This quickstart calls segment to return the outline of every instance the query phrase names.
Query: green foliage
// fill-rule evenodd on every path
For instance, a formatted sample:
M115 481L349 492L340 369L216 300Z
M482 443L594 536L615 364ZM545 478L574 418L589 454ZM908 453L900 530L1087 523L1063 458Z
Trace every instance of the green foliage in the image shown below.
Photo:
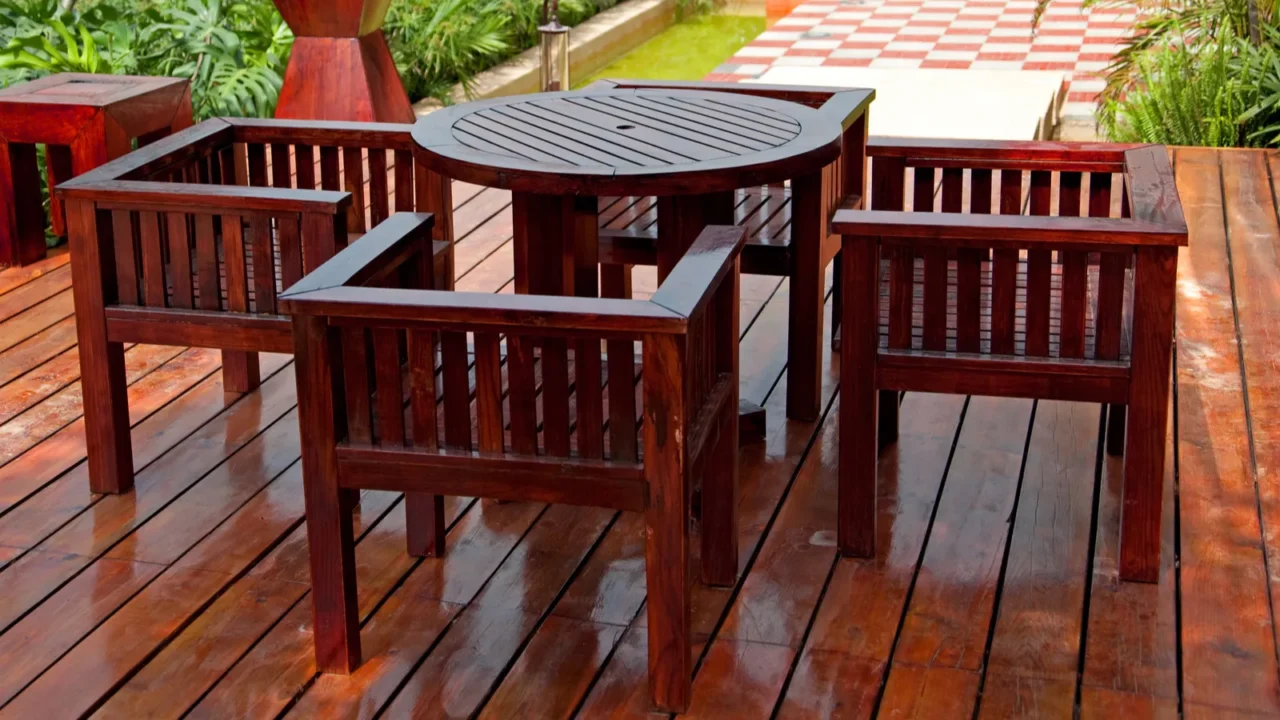
M6 29L0 30L0 85L59 72L179 76L191 79L193 106L197 119L218 115L269 116L274 109L293 37L269 0L127 0L88 2L67 12L54 0L13 0L2 9Z
M1259 85L1243 72L1239 50L1243 44L1229 29L1210 41L1195 42L1140 55L1135 60L1135 83L1123 98L1109 102L1099 119L1109 139L1121 142L1139 142L1218 147L1231 147L1253 144L1258 136L1250 109L1257 105Z
M542 0L411 0L391 3L384 28L402 79L411 98L433 97L449 103L453 87L460 83L469 95L475 74L537 44L543 9ZM564 25L573 26L614 5L618 0L560 0L558 18Z

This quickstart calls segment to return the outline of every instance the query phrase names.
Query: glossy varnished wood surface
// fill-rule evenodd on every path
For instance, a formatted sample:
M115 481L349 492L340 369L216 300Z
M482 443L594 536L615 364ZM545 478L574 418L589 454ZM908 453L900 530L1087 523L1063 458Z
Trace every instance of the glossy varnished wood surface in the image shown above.
M695 676L690 716L746 718L981 717L1280 717L1274 613L1277 503L1275 478L1280 346L1274 300L1280 278L1274 181L1280 154L1177 149L1174 168L1192 240L1179 259L1175 371L1159 585L1118 582L1121 460L1103 453L1099 405L908 394L902 403L899 440L881 456L875 560L836 558L837 362L823 353L822 416L816 423L785 420L787 281L743 276L740 395L769 409L766 441L740 449L739 582L733 589L694 585ZM244 397L223 395L217 352L136 345L125 352L138 489L132 495L89 495L65 254L0 274L0 658L0 717L493 717L644 717L647 709L643 519L639 514L536 504L451 501L444 507L450 551L443 559L409 557L398 495L364 492L356 519L358 607L367 662L351 677L314 675L293 368L286 356L264 355L262 387ZM454 188L457 286L474 292L512 292L509 194L460 184ZM639 268L632 282L637 298L656 289L655 270ZM621 206L605 211L622 221L646 208Z

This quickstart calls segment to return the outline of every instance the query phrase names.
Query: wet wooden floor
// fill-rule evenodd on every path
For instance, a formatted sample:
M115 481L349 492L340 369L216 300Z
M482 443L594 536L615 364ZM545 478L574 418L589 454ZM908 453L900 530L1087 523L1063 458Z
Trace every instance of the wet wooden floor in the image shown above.
M1120 464L1101 451L1102 408L1095 405L909 394L903 404L901 438L881 462L880 556L873 561L837 559L834 546L838 385L828 353L821 422L790 422L784 419L786 282L756 276L743 280L742 396L768 408L767 440L741 450L741 579L734 589L696 589L697 670L691 716L732 718L879 717L1187 717L1280 716L1274 599L1280 590L1280 237L1275 194L1278 154L1186 150L1176 152L1176 170L1193 240L1180 259L1174 411L1166 498L1164 570L1159 585L1119 584L1116 577ZM446 559L417 560L404 553L404 519L395 494L368 492L360 500L358 558L366 664L353 677L315 676L311 655L308 580L293 379L289 357L266 355L262 389L242 398L223 395L216 351L138 345L126 353L138 480L135 494L105 498L88 494L69 268L60 254L31 269L0 272L0 717L48 720L67 717L638 717L646 714L642 522L636 515L577 508L453 501ZM457 187L459 287L494 292L510 291L511 218L504 192ZM636 287L651 291L654 277L642 274Z

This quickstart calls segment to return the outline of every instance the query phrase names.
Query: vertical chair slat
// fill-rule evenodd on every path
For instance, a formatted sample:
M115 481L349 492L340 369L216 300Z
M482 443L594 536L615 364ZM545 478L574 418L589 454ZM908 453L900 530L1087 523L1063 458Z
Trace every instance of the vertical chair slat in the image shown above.
M220 281L214 223L214 216L205 214L199 214L194 217L197 276L199 287L199 307L204 310L219 310L221 296Z
M493 333L476 333L475 338L476 411L479 452L501 454L504 450L504 422L502 406L502 381L500 349L498 336Z
M414 447L435 452L439 446L437 421L436 364L436 336L434 332L422 330L408 330L406 334ZM405 493L407 542L409 554L416 556L438 556L444 549L446 527L443 498L425 493Z
M992 278L991 353L1010 355L1015 351L1017 292L1016 286L1019 255L1017 249L995 249L992 254ZM1000 173L999 213L1003 215L1021 214L1022 202L1022 171L1003 169Z
M435 451L439 447L437 419L436 364L436 336L434 331L422 330L408 330L407 335L411 410L413 421L413 438L415 447Z
M394 169L395 185L394 189L395 199L395 208L397 212L414 210L413 161L412 152L405 150L395 150L394 155Z
M634 341L630 339L611 339L607 343L609 424L609 441L611 458L615 460L634 461L638 459L638 446L636 430L635 368L634 363L635 350ZM631 278L631 265L609 265L601 268L601 296L612 298L628 298L632 297Z
M577 415L576 435L579 454L584 457L604 458L604 430L603 383L601 345L599 339L577 340L574 345L574 364L575 370L574 387Z
M1085 337L1088 253L1080 251L1059 251L1059 261L1062 267L1059 342L1059 356L1067 358L1082 358L1084 354ZM1083 175L1079 172L1061 172L1060 177L1059 204L1059 216L1076 217L1082 215L1082 195Z
M166 216L171 275L173 289L172 306L178 308L191 309L194 305L190 235L190 227L188 216L181 212L168 212Z
M306 272L318 267L334 255L339 248L339 237L345 234L345 226L339 226L333 215L320 212L309 212L302 215L301 229L302 235L303 265Z
M912 341L913 292L914 284L914 255L909 248L896 247L892 249L890 264L889 311L888 346L894 349L910 349Z
M343 172L347 191L351 193L353 199L348 209L347 226L349 232L362 233L366 231L366 220L367 192L364 179L364 166L362 149L358 147L344 147L342 151L343 157Z
M294 155L296 167L296 188L301 189L315 189L316 184L315 175L315 156L311 145L298 144L294 146Z
M386 151L379 148L370 148L368 152L368 158L370 181L369 197L370 217L370 228L375 226L390 216L390 191L388 185L388 172Z
M239 155L236 144L230 144L225 146L219 151L218 162L220 173L220 183L226 185L233 185L240 184L240 178L236 173L236 159Z
M245 250L241 217L237 215L222 215L223 254L226 278L227 310L234 312L248 312L249 306L248 283Z
M1095 357L1104 360L1119 359L1124 309L1124 295L1125 273L1132 257L1132 252L1101 253L1099 260L1099 271L1095 315ZM1112 175L1108 173L1095 173L1091 175L1089 210L1089 215L1095 217L1109 217L1111 212Z
M166 306L166 284L162 243L158 212L139 212L138 219L142 265L142 279L145 292L144 301L147 306L162 308Z
M956 350L960 352L979 352L981 348L981 283L982 263L987 255L984 251L972 248L962 248L957 251ZM992 171L988 169L974 169L971 174L970 213L975 214L987 214L991 211ZM946 189L946 180L949 170L944 172L944 193ZM962 181L961 171L956 170L955 177ZM954 201L958 204L963 201L958 198ZM944 205L948 198L944 195ZM958 195L958 189L952 193Z
M373 389L370 385L370 373L369 342L366 329L361 327L347 327L340 330L341 338L344 394L347 418L348 437L351 443L368 445L373 442L372 401L371 397Z
M1050 250L1030 249L1027 253L1026 308L1026 326L1025 355L1043 357L1049 356L1050 311L1052 272L1052 254ZM1033 171L1031 175L1030 198L1030 214L1045 216L1050 215L1051 182L1053 176L1047 171Z
M207 168L207 176L202 177L202 182L207 182L213 184L225 184L222 173L221 154L220 150L212 150L204 162Z
M946 350L947 262L946 249L932 245L923 250L924 277L922 302L923 312L923 348L927 350ZM917 167L914 172L913 205L914 212L932 212L934 208L935 182L935 167ZM906 248L899 248L899 253L910 253Z
M268 186L268 171L266 157L266 146L260 143L248 143L246 147L248 166L248 185L262 187Z
M1090 176L1090 186L1088 208L1088 216L1093 217L1110 217L1111 213L1112 193L1113 182L1111 173L1093 172Z
M254 275L253 281L254 289L255 309L258 314L273 314L277 312L276 303L275 256L272 239L271 220L266 216L254 216L249 222L250 237Z
M442 371L443 377L445 415L445 444L448 448L458 450L472 450L467 346L465 332L441 332Z
M507 360L509 409L513 452L525 455L537 455L537 428L536 385L534 363L534 341L510 334L507 338Z
M338 190L341 186L341 180L338 147L322 146L320 150L320 188L326 190Z
M401 367L401 354L400 331L392 328L373 328L371 332L374 355L375 381L377 392L378 439L380 445L386 447L399 447L405 445L404 408L403 402L404 394Z
M568 366L567 341L562 338L544 338L542 342L542 374L543 430L545 449L548 456L567 457L570 453L569 377Z
M275 143L271 144L271 164L272 186L278 188L292 188L292 176L290 164L290 149L288 144Z
M140 300L138 261L133 218L134 214L126 210L114 210L112 214L112 228L114 243L118 303L125 305L138 305Z
M275 220L282 288L287 289L300 280L304 274L301 242L300 235L300 216L295 214L277 216Z

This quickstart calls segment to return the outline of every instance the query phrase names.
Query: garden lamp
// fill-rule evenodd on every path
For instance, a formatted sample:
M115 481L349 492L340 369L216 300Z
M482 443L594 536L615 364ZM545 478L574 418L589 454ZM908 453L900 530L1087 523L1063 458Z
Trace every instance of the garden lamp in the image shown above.
M558 17L558 0L543 0L543 24L539 27L541 51L540 78L541 90L545 92L568 90L570 86L569 55L569 28L560 24Z

